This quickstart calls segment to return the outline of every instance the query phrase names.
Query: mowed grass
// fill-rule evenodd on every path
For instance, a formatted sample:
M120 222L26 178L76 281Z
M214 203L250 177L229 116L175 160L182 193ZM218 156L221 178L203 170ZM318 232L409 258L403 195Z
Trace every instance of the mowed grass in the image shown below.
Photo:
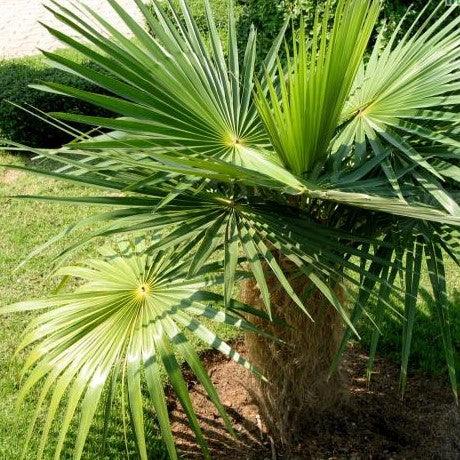
M0 305L6 305L16 301L40 297L50 292L57 281L48 275L52 272L53 257L72 240L67 239L57 244L41 255L29 261L27 265L16 270L18 265L34 247L43 243L66 226L95 212L98 208L17 200L4 197L17 194L33 194L79 196L91 194L87 189L16 171L0 169L0 198L1 202L0 241ZM23 331L34 314L0 316L0 459L11 460L20 456L27 430L28 423L34 413L36 398L30 398L17 411L14 405L20 385L20 371L25 357L24 353L14 354ZM410 369L421 369L428 372L446 374L441 336L427 295L422 291L414 334ZM122 399L119 395L115 402L115 416L110 425L106 442L106 453L102 454L102 423L99 417L88 440L84 459L114 459L127 457L127 451L136 458L136 452L128 416L122 417ZM452 332L457 354L457 368L460 374L460 274L453 262L448 262L448 279ZM380 352L395 359L399 360L401 320L394 315L388 314L383 325ZM147 401L145 410L151 459L167 458L155 421L155 417ZM7 154L0 154L0 164L25 164L27 159ZM72 261L78 261L95 252L96 242L74 256ZM37 446L40 439L40 427L45 417L40 413L36 430L32 436L32 447ZM236 337L235 332L221 327L218 332L224 339L229 340ZM372 331L368 325L362 325L363 345L367 345ZM71 458L71 444L76 432L74 426L64 458ZM423 288L429 291L428 278L423 274ZM52 458L52 435L51 446L45 452L45 458ZM201 352L206 348L194 342ZM79 237L75 234L72 241Z

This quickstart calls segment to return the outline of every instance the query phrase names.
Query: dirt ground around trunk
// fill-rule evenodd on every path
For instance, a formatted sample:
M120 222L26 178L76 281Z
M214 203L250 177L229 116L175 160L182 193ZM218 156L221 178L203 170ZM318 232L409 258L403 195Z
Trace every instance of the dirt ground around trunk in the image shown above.
M204 360L211 377L232 420L238 435L236 440L229 435L211 402L206 397L202 387L189 376L189 388L194 405L209 443L213 460L335 459L339 458L408 459L460 459L460 412L454 402L450 388L445 379L419 374L410 376L404 400L402 400L398 388L399 367L388 360L378 358L370 387L364 377L367 356L356 347L349 349L344 364L349 383L349 398L332 412L311 420L302 440L289 451L275 444L264 428L250 392L250 377L245 369L213 352L206 354ZM170 407L174 433L183 459L203 458L195 443L194 437L187 424L185 415L171 396ZM244 354L244 344L237 343L236 349Z

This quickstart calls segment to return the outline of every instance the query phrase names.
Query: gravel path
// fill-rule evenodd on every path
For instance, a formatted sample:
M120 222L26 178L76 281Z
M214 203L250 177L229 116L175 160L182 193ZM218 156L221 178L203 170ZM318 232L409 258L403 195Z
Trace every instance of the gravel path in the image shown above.
M37 48L52 50L63 46L60 42L50 35L37 21L41 21L52 26L58 25L58 21L43 7L44 0L0 0L0 59L24 56L38 53ZM126 31L121 20L106 0L83 0L75 2L89 5L119 30ZM132 16L141 21L139 12L133 0L118 0L119 4L123 6ZM68 0L56 0L63 5L68 5ZM65 30L60 24L57 28Z

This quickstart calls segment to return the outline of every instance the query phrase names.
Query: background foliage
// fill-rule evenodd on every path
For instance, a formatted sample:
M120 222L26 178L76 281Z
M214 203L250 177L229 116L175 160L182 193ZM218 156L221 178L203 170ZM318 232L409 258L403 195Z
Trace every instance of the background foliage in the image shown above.
M306 18L307 26L312 24L315 8L325 2L315 0L238 0L243 7L242 14L239 23L239 38L244 42L249 32L252 23L258 31L258 56L264 56L267 52L286 18L290 16L297 20L302 13ZM414 20L416 16L426 5L426 0L383 0L383 10L381 14L380 25L377 29L378 31L386 22L386 27L388 31L388 35L394 30L399 22L407 12L408 6L412 6L407 16L408 23ZM434 2L427 7L432 10L436 3ZM227 0L216 0L217 4ZM286 36L289 37L289 29Z

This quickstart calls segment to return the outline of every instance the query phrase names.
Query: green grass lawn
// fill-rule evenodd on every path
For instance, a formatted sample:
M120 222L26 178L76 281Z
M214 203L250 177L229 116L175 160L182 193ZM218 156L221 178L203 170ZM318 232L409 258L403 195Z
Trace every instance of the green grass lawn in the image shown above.
M51 271L53 258L68 241L63 241L40 256L33 259L25 266L15 271L18 265L34 247L44 242L65 226L88 215L94 208L24 201L1 198L0 251L0 305L5 305L16 301L33 298L49 293L56 281L47 277ZM12 315L0 318L0 459L8 460L18 458L26 434L28 422L34 410L34 400L29 400L16 412L15 399L19 387L20 371L25 354L14 354L22 332L32 315ZM419 317L415 327L411 367L437 373L445 372L441 338L436 323L432 321L430 304L422 299L420 303ZM89 192L83 188L10 170L0 170L0 197L17 194L33 194L84 195ZM126 449L123 431L123 420L121 416L111 424L107 441L108 449L106 456L101 454L101 436L100 423L96 425L89 439L85 455L87 459L126 458ZM448 279L451 300L454 304L452 321L454 339L460 351L460 275L454 264L449 264ZM385 322L380 350L395 359L399 357L399 320L389 315ZM158 435L154 415L146 408L150 422L148 426L151 456L157 459L166 458L161 440ZM0 163L25 163L24 158L0 153ZM136 456L132 436L128 427L127 436L128 450ZM90 246L74 257L78 260L95 249ZM222 328L219 333L226 339L231 339L235 334ZM364 344L369 338L370 327L364 327ZM32 439L33 446L39 441L39 433L34 433ZM116 403L119 407L122 401L118 397ZM50 450L44 458L51 458ZM425 276L424 285L429 286ZM71 453L69 445L66 456Z

